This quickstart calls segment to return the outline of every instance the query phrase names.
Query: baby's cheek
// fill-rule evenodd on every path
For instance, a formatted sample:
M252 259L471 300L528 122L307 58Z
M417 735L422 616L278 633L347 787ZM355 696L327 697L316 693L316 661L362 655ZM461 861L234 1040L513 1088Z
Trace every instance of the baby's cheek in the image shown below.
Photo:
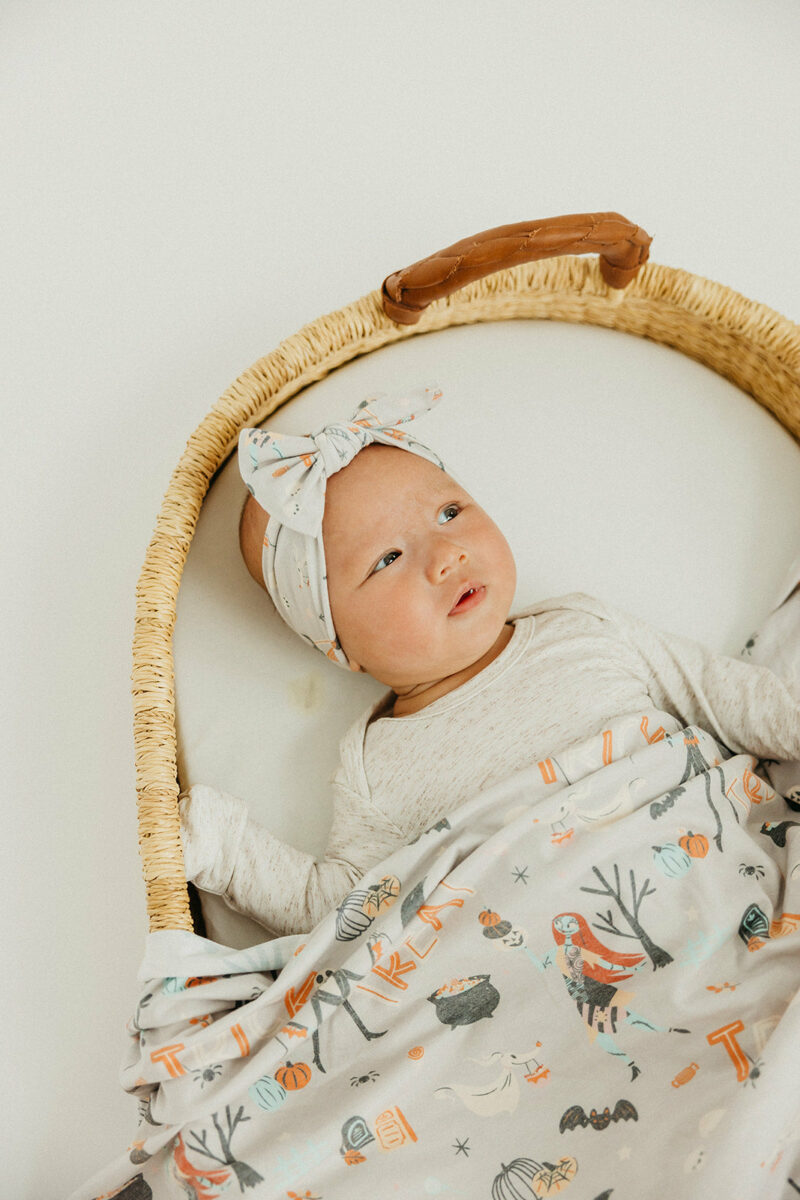
M399 596L396 602L379 614L375 613L373 631L381 637L387 650L396 656L402 656L406 659L419 658L425 651L434 634L432 616L430 606L426 606L410 595Z
M362 602L348 613L348 622L357 638L362 642L372 644L392 638L400 620L400 614L394 606L386 604L386 597L373 592L370 596L364 598Z

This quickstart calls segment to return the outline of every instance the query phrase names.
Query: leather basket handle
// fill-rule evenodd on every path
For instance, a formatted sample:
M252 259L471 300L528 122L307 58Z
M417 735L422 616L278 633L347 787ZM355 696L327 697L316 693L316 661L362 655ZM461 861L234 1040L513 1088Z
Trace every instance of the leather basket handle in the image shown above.
M649 257L651 235L616 212L573 214L500 226L466 238L386 277L381 288L384 312L396 323L406 325L415 324L426 307L434 301L449 295L470 282L511 266L566 254L599 253L601 275L610 288L622 289L633 279Z

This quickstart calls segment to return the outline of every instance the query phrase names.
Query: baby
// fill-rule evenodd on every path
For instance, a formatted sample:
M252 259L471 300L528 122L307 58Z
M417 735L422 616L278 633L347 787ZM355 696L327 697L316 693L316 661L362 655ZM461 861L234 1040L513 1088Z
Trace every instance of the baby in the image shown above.
M620 714L648 713L651 727L699 724L732 751L774 760L800 760L800 703L770 668L712 652L698 643L663 631L581 592L540 602L511 616L517 575L512 551L500 529L430 451L401 428L438 401L442 392L431 387L360 404L350 423L327 426L311 439L244 430L240 439L240 469L250 491L240 521L240 547L251 577L271 595L278 612L297 633L342 668L367 673L391 690L344 734L333 784L334 818L323 860L289 846L249 819L242 800L198 784L179 799L186 877L279 935L309 931L344 898L368 869L486 787L599 731Z

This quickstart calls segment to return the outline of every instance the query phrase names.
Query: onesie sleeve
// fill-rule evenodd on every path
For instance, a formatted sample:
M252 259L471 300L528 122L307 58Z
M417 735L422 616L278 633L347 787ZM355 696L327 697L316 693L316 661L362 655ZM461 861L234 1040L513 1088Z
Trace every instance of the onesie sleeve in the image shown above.
M734 753L749 753L786 762L800 758L800 705L781 678L768 667L714 652L697 641L661 630L614 606L602 605L604 610L649 673L648 691L657 707L673 714L685 724L695 724L711 733Z
M249 816L245 802L227 793L202 785L195 785L178 799L186 876L202 890L223 896L229 906L268 927L278 936L310 932L343 899L368 869L402 844L403 837L368 799L349 788L341 766L333 779L334 817L325 854L321 860L280 840Z

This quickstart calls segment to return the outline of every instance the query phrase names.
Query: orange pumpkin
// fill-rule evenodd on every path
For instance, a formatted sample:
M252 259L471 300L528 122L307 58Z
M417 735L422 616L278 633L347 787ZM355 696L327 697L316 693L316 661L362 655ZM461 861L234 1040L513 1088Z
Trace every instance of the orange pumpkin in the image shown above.
M288 1063L274 1072L274 1077L285 1090L298 1090L306 1086L310 1080L312 1072L307 1063Z
M679 844L682 849L693 858L702 858L707 855L709 847L708 839L703 834L697 835L689 831L686 835L679 840Z
M490 910L484 910L479 915L479 920L482 925L487 926L493 926L499 923L501 919L499 914Z

